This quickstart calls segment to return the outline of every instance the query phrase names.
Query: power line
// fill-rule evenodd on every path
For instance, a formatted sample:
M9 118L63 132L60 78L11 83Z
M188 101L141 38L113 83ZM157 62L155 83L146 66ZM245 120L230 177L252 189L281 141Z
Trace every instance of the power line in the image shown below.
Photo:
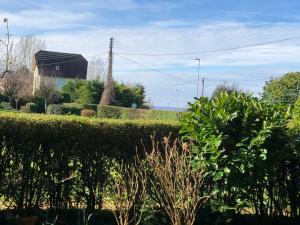
M177 79L182 81L187 82L187 80L182 79L173 75L169 74L157 69L152 68L149 66L143 64L131 59L125 57L118 54L119 53L115 53L113 54L127 61L135 64L147 69L148 70L149 70L162 74L172 78Z
M300 38L300 36L293 36L295 37L291 37L277 40L265 42L256 43L254 44L244 45L236 47L219 49L214 50L202 51L193 52L177 53L170 53L158 54L140 53L134 53L118 52L118 54L123 55L142 56L151 56L155 57L166 56L173 56L188 55L203 54L212 53L229 51L247 48L253 47L266 45L276 43L283 42Z

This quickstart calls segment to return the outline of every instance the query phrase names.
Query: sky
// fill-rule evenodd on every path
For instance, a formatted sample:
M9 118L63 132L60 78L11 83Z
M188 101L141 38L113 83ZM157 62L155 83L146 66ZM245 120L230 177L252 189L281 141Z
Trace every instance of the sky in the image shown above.
M238 47L270 42L300 36L300 0L262 0L258 1L248 0L79 0L65 0L0 0L0 18L8 18L10 29L14 39L27 35L33 35L46 40L48 50L83 54L88 60L100 57L107 67L108 50L110 37L114 37L114 59L113 76L115 80L129 84L141 83L146 87L146 98L154 106L177 107L183 108L197 95L198 63L194 58L200 58L200 78L198 96L201 95L202 86L201 81L204 76L204 96L210 96L217 85L226 82L259 96L266 81L273 77L277 77L289 72L300 71L300 38L250 47L237 49ZM0 24L0 35L5 36L5 26ZM214 51L231 48L235 48L227 51Z

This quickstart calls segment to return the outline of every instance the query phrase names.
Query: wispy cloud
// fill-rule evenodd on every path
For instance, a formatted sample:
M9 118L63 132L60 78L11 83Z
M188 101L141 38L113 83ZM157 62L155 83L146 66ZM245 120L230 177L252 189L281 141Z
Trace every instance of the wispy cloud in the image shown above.
M42 7L44 8L23 10L16 13L11 12L7 11L0 11L0 15L9 18L9 21L12 27L16 29L16 30L21 29L39 30L68 29L76 27L84 26L84 21L92 19L94 15L89 12L81 12L74 16L74 12L66 11L59 9L55 9L46 7Z

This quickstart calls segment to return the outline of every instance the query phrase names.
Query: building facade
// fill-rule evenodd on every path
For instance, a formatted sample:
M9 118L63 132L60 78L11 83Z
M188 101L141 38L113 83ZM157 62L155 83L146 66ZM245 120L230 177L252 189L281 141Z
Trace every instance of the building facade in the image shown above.
M69 80L74 79L87 79L87 72L88 62L82 55L78 54L65 53L48 51L38 51L34 57L34 63L33 68L34 72L33 85L33 94L35 94L43 83L53 83L58 90L62 88Z

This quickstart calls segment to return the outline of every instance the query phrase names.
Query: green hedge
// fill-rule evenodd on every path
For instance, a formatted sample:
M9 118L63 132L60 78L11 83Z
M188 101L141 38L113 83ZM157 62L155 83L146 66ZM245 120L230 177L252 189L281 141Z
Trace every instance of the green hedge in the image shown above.
M69 204L71 200L85 203L90 209L102 203L102 194L107 174L107 165L112 158L131 158L135 152L143 150L143 143L146 149L151 149L151 143L150 136L155 133L157 140L172 133L174 138L178 136L179 124L174 122L150 121L138 120L132 121L94 118L89 118L74 116L48 115L7 112L0 112L0 181L1 185L0 195L13 202L18 210L25 207L45 204L51 207L62 207Z
M47 114L70 115L81 115L81 110L85 109L89 109L93 110L97 112L97 118L123 119L127 120L126 119L130 120L134 119L147 120L175 120L177 121L180 116L184 113L182 112L170 111L160 110L138 109L129 108L112 106L107 106L92 104L83 104L85 105L74 103L64 103L63 105L53 104L48 106Z
M81 115L81 111L84 109L90 109L96 111L97 111L97 105L95 104L87 104L81 105L83 104L69 103L66 103L62 104L52 104L47 107L48 108L50 107L49 111L47 108L47 114L66 115L64 114L71 115Z
M76 115L80 115L82 109L84 109L83 105L74 103L64 103L63 106L63 114Z
M0 110L7 110L11 111L15 110L11 105L9 102L0 102Z
M155 110L143 109L123 108L124 107L107 106L99 105L97 109L97 117L99 118L103 118L124 119L136 119L157 120L178 120L178 117L180 117L182 113L180 111L180 113L173 111Z
M33 103L29 102L31 103L28 103L24 106L21 107L20 111L26 113L36 113L37 111L37 104Z

